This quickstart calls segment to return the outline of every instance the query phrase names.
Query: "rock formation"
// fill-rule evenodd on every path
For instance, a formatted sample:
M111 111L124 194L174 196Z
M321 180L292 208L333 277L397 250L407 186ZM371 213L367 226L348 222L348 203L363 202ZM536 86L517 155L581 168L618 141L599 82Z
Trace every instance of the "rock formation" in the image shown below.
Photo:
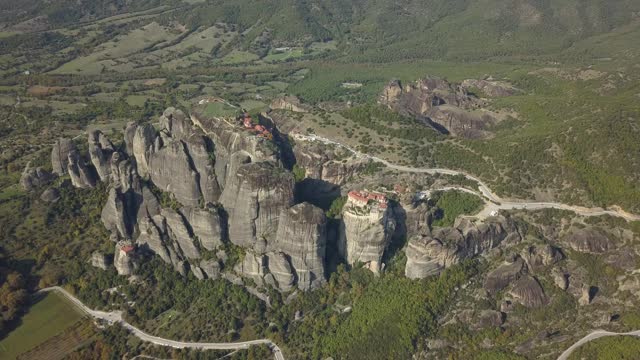
M59 190L56 188L50 188L46 190L41 194L40 199L45 202L52 203L56 202L60 199L61 195Z
M277 235L271 248L284 252L288 255L296 275L298 288L305 290L316 288L325 282L324 265L327 238L326 218L322 210L308 203L302 203L282 211L279 221Z
M542 287L536 278L527 275L518 279L509 293L515 300L524 306L531 308L543 306L548 302L547 296L546 296Z
M95 130L88 133L88 141L89 155L92 163L101 181L110 181L111 169L111 165L110 163L112 155L114 151L114 146L100 130Z
M170 209L161 209L161 215L165 217L169 235L172 239L176 241L181 252L187 259L200 259L200 252L186 225L183 217L178 213Z
M432 231L431 235L417 235L411 238L405 250L407 257L405 273L409 278L420 278L434 274L449 266L457 263L463 259L473 257L485 252L504 242L513 243L518 242L521 238L514 224L509 220L503 217L493 217L482 223L474 223L466 219L459 219L454 227L438 228Z
M134 259L135 255L135 248L131 242L125 241L120 241L115 245L114 262L115 268L119 275L132 275L136 267Z
M426 122L441 131L450 133L455 136L475 138L488 136L487 128L495 123L495 119L488 115L481 116L471 112L484 104L481 100L469 94L463 86L451 84L445 80L434 77L427 77L405 85L394 79L386 85L379 99L379 103L388 107L393 110L405 115L415 117Z
M24 190L29 192L35 189L43 186L51 182L55 178L52 174L45 170L40 167L35 168L31 168L28 163L23 172L22 172L20 180L20 184Z
M223 244L223 233L220 216L217 208L201 209L197 208L186 207L179 210L186 221L190 226L193 233L198 239L201 246L208 250L213 250Z
M227 212L229 221L229 239L235 244L247 248L252 248L260 253L266 252L267 244L274 241L278 225L279 217L283 209L288 209L293 203L293 193L294 181L291 173L268 162L258 162L240 166L235 176L227 183L221 196L220 201Z
M66 138L59 138L53 145L51 158L52 162L52 172L57 175L65 175L67 172L68 157L71 152L76 149L75 146L71 140Z
M87 166L84 159L80 155L77 150L73 150L69 153L68 158L67 171L70 176L73 186L79 188L91 188L95 187L97 181L96 176L92 168Z
M522 251L522 256L531 270L535 271L544 267L556 264L558 262L564 259L563 253L557 248L553 246L546 244L547 245L534 246L530 246Z
M505 288L518 279L527 272L527 267L524 260L519 257L517 257L509 262L502 264L497 268L489 273L484 282L484 287L490 295L494 295Z
M183 142L179 141L172 141L167 145L149 155L147 174L148 174L155 185L163 191L172 193L179 202L184 205L196 207L200 205L201 194L199 182L199 175L192 165L191 159Z
M374 193L362 192L351 192L343 209L338 241L338 250L341 256L350 264L362 262L375 273L380 272L382 265L381 261L384 251L388 246L395 229L396 223L392 210L387 204L385 197L383 201L374 200L366 201L367 199L360 201L360 195L369 196Z
M278 288L282 291L290 291L294 287L295 281L295 277L293 269L286 255L281 252L273 252L267 254L268 271L273 275Z
M137 126L134 135L131 146L131 150L136 160L138 174L144 178L149 177L149 159L154 150L154 147L156 143L157 136L157 132L151 124L144 124L146 125ZM132 130L127 129L127 133Z
M234 271L244 277L249 278L255 281L258 286L263 285L263 277L267 274L266 261L266 257L262 255L249 250L245 254L243 261L239 263L234 267Z
M303 105L297 97L293 96L286 96L274 99L270 105L270 109L279 109L297 112L305 113L309 111L307 106Z
M99 268L103 270L107 270L107 269L110 264L109 258L104 254L100 252L96 251L96 252L92 253L91 260L91 265L95 267Z
M596 254L605 252L613 248L614 248L614 243L600 230L596 228L585 228L583 229L574 229L566 236L565 240L572 249L576 251Z
M502 81L497 81L490 79L465 79L461 84L462 87L471 92L476 89L480 90L485 94L490 97L502 97L511 96L516 94L520 91L514 87L510 84L506 82Z

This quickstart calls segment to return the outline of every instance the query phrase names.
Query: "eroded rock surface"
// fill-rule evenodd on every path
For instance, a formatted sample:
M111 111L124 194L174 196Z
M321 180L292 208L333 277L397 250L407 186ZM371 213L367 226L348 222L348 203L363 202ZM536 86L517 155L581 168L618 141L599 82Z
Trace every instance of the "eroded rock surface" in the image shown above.
M228 214L229 224L229 235L230 241L237 245L255 250L260 253L265 253L268 244L273 242L277 231L279 218L282 211L289 208L293 203L293 192L294 182L292 174L280 168L269 162L258 162L240 166L235 176L226 185L220 200Z
M517 280L509 293L515 300L524 306L532 308L543 306L549 301L542 287L536 278L531 276L526 275Z
M51 158L52 162L52 173L59 175L65 175L67 172L68 157L71 152L76 149L76 148L71 139L63 138L59 138L54 144L52 150Z
M32 168L28 165L27 165L21 175L20 184L25 191L32 191L37 188L44 186L51 182L55 177L54 175L45 170L40 167Z
M217 208L211 208L203 209L187 207L180 209L180 212L190 226L193 233L198 239L203 248L209 250L213 250L223 244L223 235L220 216Z
M434 229L430 235L417 235L411 238L405 250L407 257L407 262L404 273L411 278L421 278L438 273L443 269L457 263L462 259L474 257L491 249L504 242L517 243L521 238L513 222L503 217L493 217L482 223L475 223L465 219L459 219L454 227L440 228Z
M576 251L590 253L603 253L614 248L614 243L604 234L602 230L595 228L585 228L583 229L574 229L566 236L565 240L572 249Z
M88 144L89 156L98 176L101 181L110 181L111 171L111 158L114 151L114 147L110 140L99 130L95 130L88 133Z
M282 211L280 216L277 233L274 244L270 247L286 253L289 257L297 278L297 287L304 290L316 288L325 282L324 265L327 238L326 219L324 212L319 208L307 203L302 203Z
M96 176L93 169L88 166L85 161L82 157L77 150L72 150L68 156L67 171L71 179L73 186L79 188L91 188L95 187L97 180Z

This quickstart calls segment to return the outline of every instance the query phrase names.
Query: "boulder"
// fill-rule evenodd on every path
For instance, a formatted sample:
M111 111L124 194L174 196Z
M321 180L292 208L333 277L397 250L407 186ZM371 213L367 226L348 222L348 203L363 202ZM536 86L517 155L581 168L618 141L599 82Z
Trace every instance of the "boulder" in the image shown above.
M135 156L133 148L133 143L136 132L138 125L134 122L129 122L126 127L124 131L124 136L125 150L127 154L131 157Z
M220 200L228 214L229 228L229 238L232 243L247 248L252 248L261 253L265 252L268 243L272 243L276 235L280 215L284 209L288 209L293 203L294 197L293 193L294 181L292 174L270 162L260 162L241 165L236 174L226 186Z
M497 268L489 273L484 282L484 287L490 295L494 295L498 292L505 288L518 279L523 275L527 273L527 267L524 260L517 256L513 261L502 264Z
M414 235L407 244L405 251L407 258L405 269L405 276L411 279L420 279L440 273L445 268L459 261L456 248L447 246L439 240L427 235Z
M540 307L547 304L548 300L541 285L536 278L528 275L525 275L516 281L509 293L513 298L525 307L533 308Z
M286 209L282 210L279 221L277 235L271 248L286 253L297 276L297 287L304 290L317 288L325 282L324 265L327 237L327 221L324 212L319 208L308 203L301 203Z
M534 271L544 268L544 267L553 265L564 259L564 256L561 250L549 244L544 245L530 246L524 249L521 254L530 269Z
M91 260L91 265L95 267L99 268L103 270L107 270L107 269L110 264L110 260L108 256L100 252L96 251L96 252L92 253Z
M67 172L68 158L70 153L76 148L71 139L63 138L59 138L54 144L52 150L51 158L52 164L52 172L57 175L65 175Z
M60 199L61 195L59 190L56 188L50 188L46 190L41 194L40 199L45 202L52 203L56 202Z
M201 280L205 279L205 275L203 271L203 270L196 266L193 266L193 264L190 268L195 277L199 280Z
M581 252L598 254L606 252L615 247L614 242L607 237L600 229L589 227L590 228L574 229L566 236L565 241L573 250Z
M562 290L567 290L569 286L569 274L559 269L553 269L552 272L552 277L555 285L559 287Z

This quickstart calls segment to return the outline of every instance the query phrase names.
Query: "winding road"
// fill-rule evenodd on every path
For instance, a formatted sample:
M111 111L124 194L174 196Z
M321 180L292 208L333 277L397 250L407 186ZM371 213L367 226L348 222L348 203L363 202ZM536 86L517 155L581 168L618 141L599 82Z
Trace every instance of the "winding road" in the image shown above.
M537 210L549 208L571 211L579 215L588 217L593 216L609 215L623 218L628 221L640 221L640 216L626 212L620 208L612 207L608 209L598 208L590 208L553 202L540 202L521 200L506 200L493 193L489 187L481 180L465 172L455 170L439 168L418 168L394 164L384 159L374 156L362 153L348 146L320 136L314 135L304 135L296 133L297 134L289 134L295 139L305 141L316 141L341 147L353 153L356 157L360 158L369 159L381 163L387 167L402 172L432 174L440 174L456 176L462 175L467 179L478 183L478 192L474 192L462 187L447 187L446 190L459 190L473 193L485 199L485 208L476 215L477 218L483 219L500 210Z
M122 326L127 329L135 336L143 341L149 342L158 345L182 349L185 348L205 350L232 350L247 349L251 346L264 344L268 346L273 353L276 360L285 360L280 348L270 340L266 339L261 339L241 342L221 343L185 342L166 339L148 334L127 322L123 317L121 311L115 311L107 312L90 309L74 296L63 288L59 287L50 287L39 290L38 293L59 292L85 313L97 319L103 320L110 324L118 323Z
M558 358L558 360L567 360L573 351L582 345L588 342L602 337L611 336L635 336L640 337L640 330L624 333L619 333L611 332L604 330L595 330L581 339L575 343L570 347L563 352Z

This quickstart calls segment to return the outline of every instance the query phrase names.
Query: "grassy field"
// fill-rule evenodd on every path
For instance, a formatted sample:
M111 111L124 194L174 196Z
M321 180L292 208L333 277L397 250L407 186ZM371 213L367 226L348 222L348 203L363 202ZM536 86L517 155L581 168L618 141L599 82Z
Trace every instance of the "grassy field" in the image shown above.
M21 324L4 339L0 343L0 358L5 359L14 359L19 355L44 342L48 339L59 334L82 318L82 314L78 312L74 307L58 294L52 293L47 295L32 306L28 312L22 319Z
M204 115L214 117L231 117L235 115L238 111L238 109L232 107L226 104L217 102L213 103L207 104L204 110Z

